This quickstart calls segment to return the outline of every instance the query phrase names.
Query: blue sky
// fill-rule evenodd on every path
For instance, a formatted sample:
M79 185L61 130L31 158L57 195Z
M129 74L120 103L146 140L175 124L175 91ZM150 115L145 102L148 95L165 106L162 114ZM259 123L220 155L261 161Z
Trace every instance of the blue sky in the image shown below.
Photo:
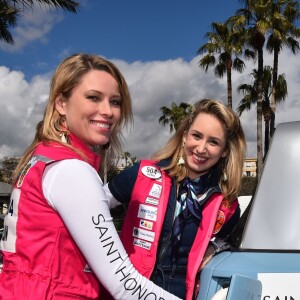
M5 65L12 69L23 71L28 79L41 72L51 71L64 55L75 52L93 52L111 59L115 58L124 60L128 62L176 59L180 57L186 60L190 60L196 56L197 49L205 42L203 38L204 34L209 31L211 22L216 21L223 21L234 13L241 4L236 0L227 1L223 0L206 1L192 0L185 1L179 0L153 0L149 1L133 0L126 1L112 0L107 1L99 0L82 1L78 14L52 12L52 18L46 17L44 23L37 18L36 22L29 25L21 20L18 27L12 31L16 40L16 45L1 53L1 62L5 62ZM27 40L23 40L22 44L18 42L21 27L26 30ZM26 11L26 15L34 19L30 11ZM39 35L38 30L45 33ZM34 14L37 15L37 9Z
M147 158L170 138L170 131L157 122L161 115L160 107L182 102L194 103L203 98L213 98L227 103L226 77L217 79L211 69L206 73L198 65L200 58L196 53L198 48L205 43L204 34L209 31L212 22L222 22L234 14L241 4L238 0L217 0L213 1L187 0L153 0L149 1L133 0L122 1L112 0L82 0L78 15L54 10L36 8L32 11L26 11L18 21L18 26L12 30L15 41L14 47L0 42L0 159L4 156L20 156L33 139L36 125L41 119L48 99L49 83L55 67L62 59L76 52L87 52L101 55L114 62L120 69L128 83L133 103L134 127L124 130L124 150L139 158ZM277 123L300 120L300 110L299 104L300 94L300 59L284 49L279 59L279 74L285 74L289 92L288 99L277 108ZM248 148L247 157L256 157L256 113L254 108L240 117L246 135ZM233 94L233 106L235 110L242 97L237 91L237 86L242 83L252 83L249 75L256 66L254 62L246 62L246 71L242 74L232 72ZM272 57L265 52L264 64L272 65Z

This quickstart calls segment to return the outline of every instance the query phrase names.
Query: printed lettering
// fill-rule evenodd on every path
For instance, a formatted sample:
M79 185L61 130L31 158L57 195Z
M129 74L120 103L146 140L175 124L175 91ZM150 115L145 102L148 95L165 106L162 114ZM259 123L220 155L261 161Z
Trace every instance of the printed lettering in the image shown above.
M143 290L142 286L139 284L135 278L131 278L131 273L126 271L127 266L122 265L115 273L115 275L121 275L117 277L119 278L119 283L123 282L124 290L131 291L132 295L137 294L139 299L146 300L165 300L164 298L158 297L155 293L151 292L148 293L147 289ZM99 233L99 239L103 247L103 248L107 247L107 251L106 253L107 257L112 255L112 259L110 261L111 264L119 260L123 261L120 253L117 248L114 247L115 244L112 236L106 236L108 228L103 226L99 226L101 222L105 222L105 217L101 214L92 217L92 221L95 226L95 228ZM146 216L155 215L155 217L157 213L157 209L149 206L140 206L140 212L142 209L148 212L143 212ZM138 228L135 228L138 234L142 234L144 238L151 239L151 241L154 237L154 232L149 231ZM151 243L146 242L141 240L135 239L136 243L138 241L143 248L150 249ZM152 222L147 221L143 220L144 227L152 227Z
M138 291L139 292L138 295L139 299L140 299L144 296L147 291L147 289L144 291L142 295L141 296L142 289L140 285L138 287L132 294L133 295Z
M104 247L110 246L109 251L108 249L107 256L108 256L116 252L117 250L116 248L115 250L111 252L111 250L114 244L114 241L111 242L103 246Z
M118 257L110 261L110 263L112 263L119 259L121 259L123 262L123 260L119 252L118 253Z
M152 293L150 293L144 298L145 300L149 299L156 299L156 294L155 294L151 292ZM149 298L149 296L154 296L154 298L153 297Z
M117 273L121 272L123 276L123 279L120 280L120 282L127 278L127 277L131 275L130 274L129 272L126 276L123 272L123 270L127 267L125 266L123 267L114 274L119 274Z
M100 239L103 237L108 230L108 228L104 227L95 227L95 229L98 229L101 235L99 238Z
M130 278L126 280L124 284L125 289L128 290L132 290L136 287L137 283L135 279L134 278ZM129 283L127 286L128 281ZM130 283L131 281L132 283L132 284Z
M94 216L92 217L92 221L94 225L99 225L101 222L100 218L101 219L102 217L103 220L101 221L105 222L105 219L103 215L101 214L100 213L97 217L98 222L96 223L94 220Z

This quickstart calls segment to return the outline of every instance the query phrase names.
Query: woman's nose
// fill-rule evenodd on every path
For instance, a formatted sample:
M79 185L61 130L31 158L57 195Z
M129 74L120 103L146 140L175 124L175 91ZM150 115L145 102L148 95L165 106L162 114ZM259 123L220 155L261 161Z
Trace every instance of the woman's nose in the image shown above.
M110 102L108 99L104 99L104 100L100 102L99 109L99 113L100 115L104 115L108 117L111 117L112 115L112 110Z
M206 141L200 140L202 141L199 141L197 145L196 150L199 154L204 153L205 153L207 149L206 148L207 144Z

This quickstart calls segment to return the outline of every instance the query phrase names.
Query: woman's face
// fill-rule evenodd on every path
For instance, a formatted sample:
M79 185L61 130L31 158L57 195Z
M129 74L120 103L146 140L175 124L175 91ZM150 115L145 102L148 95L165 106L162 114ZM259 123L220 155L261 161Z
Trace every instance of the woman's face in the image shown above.
M195 119L190 128L183 138L184 146L184 151L185 161L189 172L189 176L192 180L202 175L209 172L212 167L223 157L227 156L225 130L223 125L217 118L212 115L204 113L200 113Z
M104 71L92 70L83 76L81 82L73 88L72 93L69 99L63 99L59 96L56 101L56 108L60 114L66 116L66 126L70 132L74 134L86 144L90 147L97 145L104 145L109 142L112 129L120 119L121 115L121 98L117 81L108 73Z

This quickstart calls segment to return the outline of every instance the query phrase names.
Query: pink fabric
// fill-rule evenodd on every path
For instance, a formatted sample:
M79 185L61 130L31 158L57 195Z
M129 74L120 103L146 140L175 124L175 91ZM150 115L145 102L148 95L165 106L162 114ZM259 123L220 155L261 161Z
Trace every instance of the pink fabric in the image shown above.
M166 173L162 171L162 181L159 182L142 174L141 169L145 166L154 166L158 169L152 161L141 161L137 178L128 208L121 235L121 239L131 261L139 272L150 279L155 264L158 244L169 198L172 181ZM228 221L233 214L238 204L236 199L231 205L227 205L227 202L223 200L222 194L214 194L205 205L203 212L203 218L200 225L194 242L188 257L188 263L186 283L187 291L186 296L186 300L192 299L196 276L209 242L212 237L216 223L218 212L221 211L225 219L223 225ZM155 239L151 246L150 250L144 249L133 244L133 237L132 233L134 227L139 227L139 223L140 219L137 217L140 204L146 204L145 201L154 183L162 185L162 192L158 202L157 220L154 224L152 231L155 232Z
M20 189L16 228L15 253L2 250L4 263L2 272L0 276L0 300L36 299L99 299L99 284L96 278L92 273L83 271L87 264L57 212L49 205L43 195L42 188L42 176L47 163L38 160L25 174L20 187L14 189ZM43 155L54 161L74 158L83 160L77 153L59 144L52 143L48 146L39 144L34 154ZM91 151L75 137L71 136L73 145L83 153L91 165L97 169L100 161L98 156Z

